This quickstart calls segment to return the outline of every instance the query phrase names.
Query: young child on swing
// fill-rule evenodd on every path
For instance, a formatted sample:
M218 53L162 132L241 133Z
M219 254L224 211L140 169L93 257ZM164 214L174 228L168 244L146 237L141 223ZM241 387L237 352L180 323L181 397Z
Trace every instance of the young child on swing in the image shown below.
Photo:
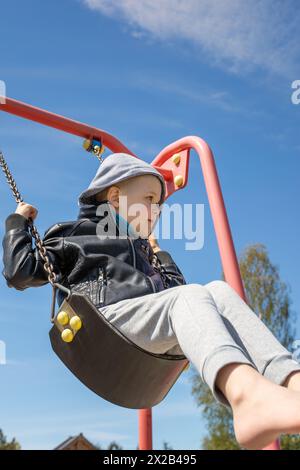
M46 230L43 241L61 283L88 295L104 316L127 337L142 348L155 353L184 354L196 368L201 378L209 387L217 401L232 411L236 438L241 446L250 449L260 449L272 442L282 433L300 433L300 365L230 285L224 281L216 280L203 285L197 283L187 284L180 270L169 253L161 249L153 233L153 229L159 217L165 194L165 183L160 173L148 163L127 154L117 153L109 155L99 167L88 188L80 194L78 201L80 210L77 221L58 223ZM6 218L6 231L3 241L4 276L9 286L22 290L28 287L47 284L47 277L37 250L32 248L28 225L28 217L35 218L38 211L31 205L23 202L18 204L16 211ZM131 209L135 203L144 208L139 220Z

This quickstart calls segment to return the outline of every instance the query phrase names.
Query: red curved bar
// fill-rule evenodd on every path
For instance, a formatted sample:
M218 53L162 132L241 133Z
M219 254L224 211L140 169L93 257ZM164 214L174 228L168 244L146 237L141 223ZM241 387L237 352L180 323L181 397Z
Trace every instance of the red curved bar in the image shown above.
M187 184L187 170L189 155L184 156L184 152L188 152L192 149L196 151L199 157L210 208L218 244L222 265L226 282L236 291L245 302L247 302L233 241L224 201L212 151L209 146L204 140L197 136L187 136L172 143L163 149L152 162L153 166L158 167L163 166L176 172L174 165L170 159L175 154L181 153L182 164L181 170L186 170L182 172L183 180L183 184L178 188L174 187L174 184L170 184L170 181L166 182L169 191L166 198L176 190L181 189ZM267 450L277 450L281 448L278 439L264 448Z
M110 134L103 130L62 116L22 102L6 97L5 99L5 103L0 104L0 110L16 115L23 118L31 120L62 131L88 139L91 138L100 139L101 137L104 146L109 148L113 152L123 152L128 153L138 158L134 153L130 150L120 141Z

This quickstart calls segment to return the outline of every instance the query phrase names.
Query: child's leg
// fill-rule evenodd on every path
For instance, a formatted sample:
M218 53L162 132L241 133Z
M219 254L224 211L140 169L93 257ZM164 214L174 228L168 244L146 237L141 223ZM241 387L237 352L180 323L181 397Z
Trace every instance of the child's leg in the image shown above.
M245 364L229 364L220 370L216 380L217 387L221 390L228 400L232 408L234 429L236 438L240 445L248 449L260 449L272 442L282 434L298 434L300 431L300 394L296 392L288 390L268 380L253 368Z
M227 329L208 290L200 284L189 284L176 287L152 294L131 299L126 299L100 309L106 318L127 337L144 349L155 353L184 354L194 364L202 379L210 388L216 400L230 408L230 404L219 389L215 385L215 379L220 369L229 363L241 363L256 367L250 357L241 346L236 343Z
M276 338L267 327L252 310L247 304L227 282L220 280L215 280L205 285L213 297L219 312L223 319L227 328L237 343L243 346L248 352L260 373L273 382L279 384L283 384L289 375L294 371L300 371L300 363L293 359L291 354Z
M231 409L233 413L236 438L241 445L247 448L262 448L282 433L300 433L300 394L278 386L261 375L242 345L237 344L227 329L212 296L206 287L198 284L188 284L133 299L127 299L100 309L106 318L135 343L148 350L160 353L168 352L179 344L183 353L196 367L201 377L207 384L218 401Z

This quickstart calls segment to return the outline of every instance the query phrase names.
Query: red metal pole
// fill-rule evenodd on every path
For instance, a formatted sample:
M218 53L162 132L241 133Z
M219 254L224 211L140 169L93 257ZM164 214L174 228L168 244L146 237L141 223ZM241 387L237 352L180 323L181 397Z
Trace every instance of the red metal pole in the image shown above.
M153 445L152 442L152 409L150 408L148 409L143 409L139 410L139 450L151 450Z
M62 116L22 102L6 97L5 99L5 103L0 103L0 110L51 127L75 135L85 138L90 138L101 139L104 146L109 148L113 152L124 152L136 156L133 152L128 149L123 143L110 134L103 130L97 128Z

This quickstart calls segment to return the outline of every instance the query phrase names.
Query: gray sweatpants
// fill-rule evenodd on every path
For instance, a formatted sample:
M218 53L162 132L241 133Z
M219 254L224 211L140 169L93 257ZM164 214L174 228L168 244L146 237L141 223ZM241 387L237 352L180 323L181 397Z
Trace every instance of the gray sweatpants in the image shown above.
M209 387L218 402L231 409L229 402L216 385L216 377L221 368L230 363L243 363L252 366L267 378L280 385L292 371L300 370L300 363L293 359L292 354L281 344L247 304L226 281L216 280L204 285L198 284L190 284L173 287L159 292L131 299L126 299L99 309L104 316L129 339L142 348L153 353L184 354L196 368L201 378Z

